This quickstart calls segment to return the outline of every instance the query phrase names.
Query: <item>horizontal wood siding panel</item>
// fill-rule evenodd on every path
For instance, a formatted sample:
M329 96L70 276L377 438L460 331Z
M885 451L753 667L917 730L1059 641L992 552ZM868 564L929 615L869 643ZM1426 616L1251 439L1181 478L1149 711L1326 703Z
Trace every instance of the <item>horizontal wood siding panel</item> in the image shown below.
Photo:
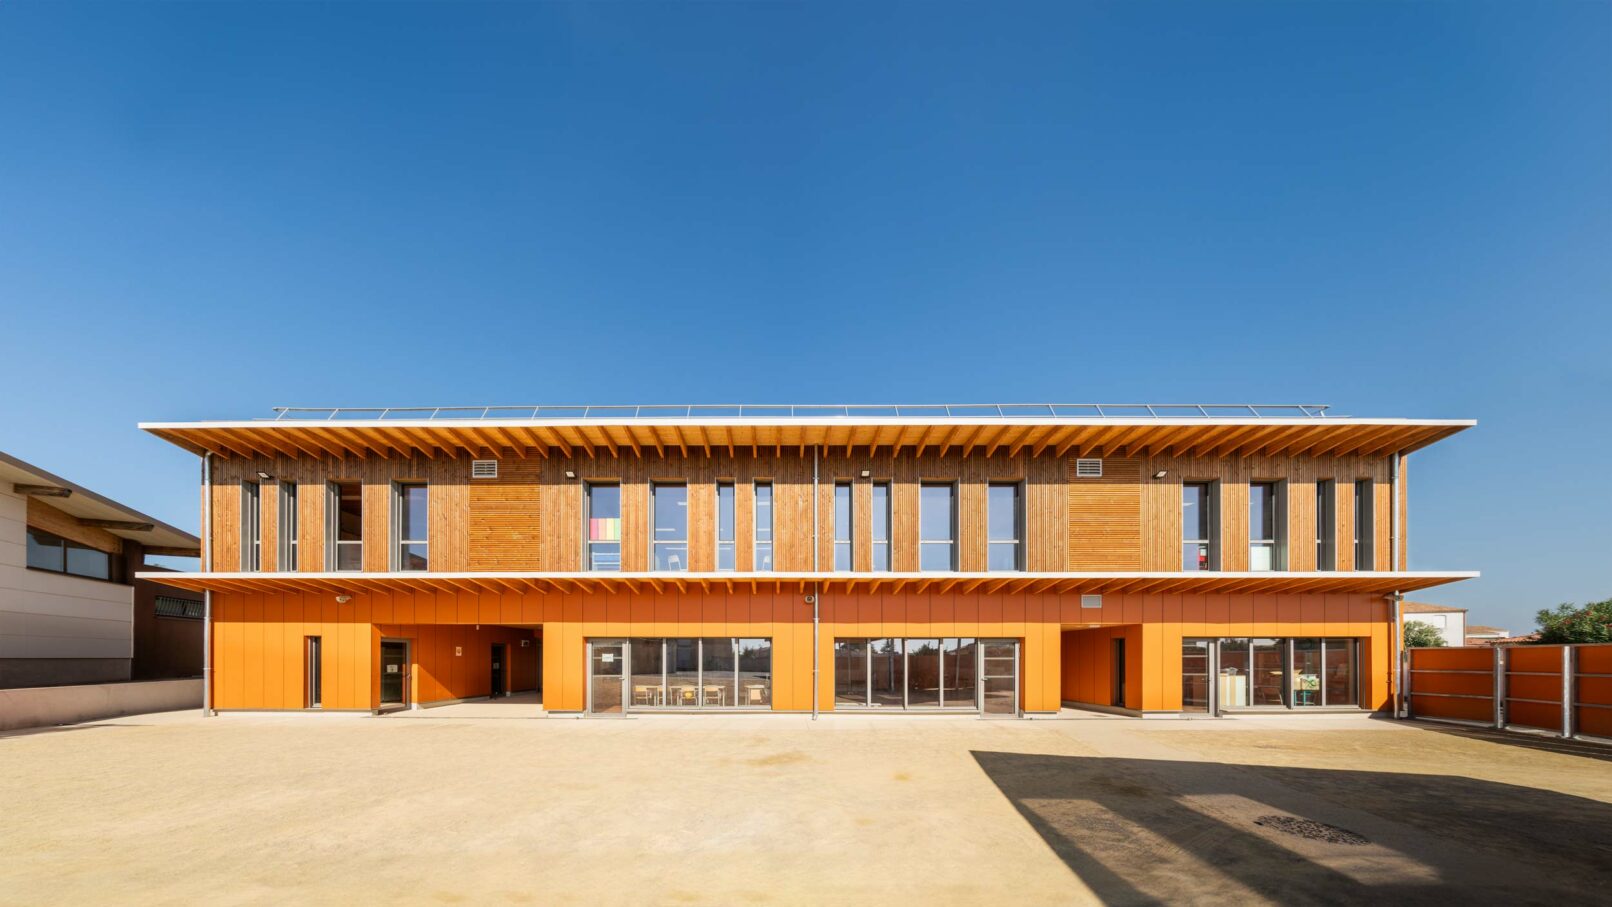
M1068 501L1066 569L1081 571L1112 570L1141 570L1142 556L1140 461L1135 459L1107 459L1103 461L1103 475L1099 478L1079 478L1076 474L1076 457L1067 460Z

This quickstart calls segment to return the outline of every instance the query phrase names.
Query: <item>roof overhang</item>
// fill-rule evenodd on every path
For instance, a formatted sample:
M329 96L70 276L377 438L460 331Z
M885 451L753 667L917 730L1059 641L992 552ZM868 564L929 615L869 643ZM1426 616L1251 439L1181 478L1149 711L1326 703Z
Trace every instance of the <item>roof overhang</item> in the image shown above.
M1210 572L876 573L770 573L428 572L233 572L140 574L144 578L187 589L233 592L324 592L342 594L435 591L475 593L560 593L601 592L661 593L711 590L724 591L808 592L815 587L829 593L925 591L973 593L1113 593L1183 594L1402 593L1477 577L1477 572Z
M104 530L121 538L138 542L159 554L182 556L199 556L200 540L195 536L35 466L0 452L0 486L15 493L39 497L51 507L75 518L83 525Z
M384 420L303 419L141 423L140 428L194 453L224 457L463 456L644 454L779 451L819 446L828 448L1017 454L1022 451L1104 457L1162 455L1221 456L1276 455L1385 455L1411 452L1476 424L1474 420L1384 419L1343 417L1277 418L885 418L803 417L768 419L639 418L619 419L448 419Z

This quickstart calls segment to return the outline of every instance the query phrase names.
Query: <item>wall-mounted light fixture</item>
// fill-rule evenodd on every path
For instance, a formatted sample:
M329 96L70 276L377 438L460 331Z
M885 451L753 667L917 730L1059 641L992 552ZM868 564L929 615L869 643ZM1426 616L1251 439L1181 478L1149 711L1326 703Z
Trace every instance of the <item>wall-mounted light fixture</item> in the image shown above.
M351 596L347 594L338 594L335 598L336 602L340 604L345 604L351 600Z
M870 478L871 474L871 470L863 469L860 473L860 477L865 479Z
M261 481L271 481L274 477L270 474L259 469L256 474Z
M571 470L566 470L563 475L568 479L573 480L577 478L576 473Z
M1155 472L1153 476L1154 479L1159 480L1165 478L1167 474L1167 470L1160 470Z

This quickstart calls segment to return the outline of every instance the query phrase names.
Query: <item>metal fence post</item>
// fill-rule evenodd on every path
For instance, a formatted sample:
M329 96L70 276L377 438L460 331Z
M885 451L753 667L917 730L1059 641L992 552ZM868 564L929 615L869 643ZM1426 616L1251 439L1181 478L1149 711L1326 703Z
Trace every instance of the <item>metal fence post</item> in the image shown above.
M1502 646L1495 646L1493 662L1493 724L1496 729L1504 729L1506 725L1505 704L1506 680L1505 682L1506 648Z
M1411 693L1412 689L1412 653L1410 649L1401 649L1401 676L1400 680L1401 696L1401 713L1398 717L1406 719L1413 717Z
M1574 735L1574 711L1575 673L1575 646L1563 644L1562 652L1562 737L1571 739Z

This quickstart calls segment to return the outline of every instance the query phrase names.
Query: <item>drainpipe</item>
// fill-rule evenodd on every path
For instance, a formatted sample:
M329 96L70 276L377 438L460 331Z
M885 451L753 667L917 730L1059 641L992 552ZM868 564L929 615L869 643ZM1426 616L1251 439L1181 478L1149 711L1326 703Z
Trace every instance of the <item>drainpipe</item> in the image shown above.
M205 452L202 461L202 483L204 492L202 538L202 563L204 573L211 573L213 558L211 544L211 490L211 452ZM204 590L204 667L203 716L214 716L212 689L212 641L211 590Z
M1396 718L1406 718L1406 706L1404 690L1408 674L1407 654L1403 651L1402 622L1402 594L1396 589L1392 595L1393 624L1391 649L1395 674L1394 689L1394 714ZM1391 508L1390 559L1391 569L1396 573L1401 570L1400 555L1400 493L1399 471L1401 455L1397 450L1390 459Z
M819 652L820 584L814 581L812 599L813 614L812 659L812 721L819 720ZM819 572L818 492L819 472L819 447L813 446L812 530L812 547L813 573Z

